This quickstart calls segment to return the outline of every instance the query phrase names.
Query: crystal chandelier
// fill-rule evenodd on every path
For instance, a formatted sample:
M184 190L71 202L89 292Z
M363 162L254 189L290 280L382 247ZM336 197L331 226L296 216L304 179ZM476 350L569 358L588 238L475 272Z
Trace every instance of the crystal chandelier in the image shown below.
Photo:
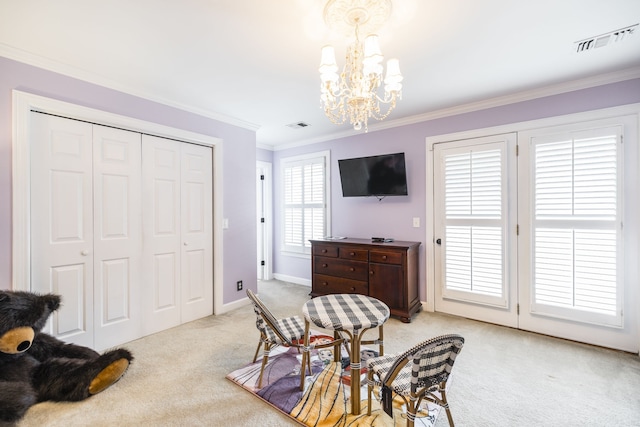
M347 29L355 33L355 41L347 47L346 62L342 71L339 75L334 48L330 46L323 46L319 70L321 77L321 104L327 117L335 124L344 124L348 117L355 130L368 129L368 119L372 117L377 120L384 120L396 106L396 100L401 99L402 77L397 59L388 59L386 74L383 81L383 56L380 49L377 35L370 32L377 30L388 18L391 10L391 0L330 0L326 5L324 11L324 21L330 28ZM360 31L365 31L368 35L362 44L360 40ZM377 93L384 80L384 94L381 96ZM381 104L388 104L385 112L381 111Z

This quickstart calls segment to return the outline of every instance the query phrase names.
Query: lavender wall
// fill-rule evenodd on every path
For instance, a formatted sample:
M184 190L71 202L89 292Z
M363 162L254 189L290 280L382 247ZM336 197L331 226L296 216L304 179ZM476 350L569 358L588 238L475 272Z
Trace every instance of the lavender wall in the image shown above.
M425 137L484 128L581 112L640 102L640 78L494 108L424 122L275 152L274 157L274 172L276 176L282 158L322 150L331 150L331 207L332 227L331 234L352 237L368 238L373 236L392 237L396 240L422 241L420 261L420 291L422 301L426 300L424 244L426 216L426 206L425 197L426 185L431 185L425 175L426 148ZM344 158L383 154L394 152L406 152L409 197L388 197L379 202L374 198L342 198L337 161ZM306 280L311 280L310 260L283 255L279 250L281 244L280 213L276 208L274 228L274 274ZM276 179L274 189L274 206L279 206L281 191L279 183ZM420 217L420 228L412 228L412 217Z
M273 162L273 151L264 149L257 148L259 149L256 149L256 160L264 162L271 163Z
M195 114L75 79L0 57L0 289L12 289L11 255L12 177L11 165L12 161L12 90L14 89L108 112L223 139L223 217L229 219L230 226L223 235L224 287L223 300L225 304L241 298L245 295L236 291L235 284L237 280L243 280L246 286L256 290L257 282L255 238L255 197L240 197L241 194L255 194L255 175L256 141L255 132L224 123Z

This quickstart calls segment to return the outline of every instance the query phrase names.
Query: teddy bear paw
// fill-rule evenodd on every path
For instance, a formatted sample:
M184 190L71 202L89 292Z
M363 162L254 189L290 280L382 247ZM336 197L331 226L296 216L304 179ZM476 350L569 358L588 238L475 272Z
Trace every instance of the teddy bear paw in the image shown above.
M119 380L126 371L132 358L129 354L125 354L124 357L115 360L99 372L90 383L88 391L90 395L94 395L104 390Z

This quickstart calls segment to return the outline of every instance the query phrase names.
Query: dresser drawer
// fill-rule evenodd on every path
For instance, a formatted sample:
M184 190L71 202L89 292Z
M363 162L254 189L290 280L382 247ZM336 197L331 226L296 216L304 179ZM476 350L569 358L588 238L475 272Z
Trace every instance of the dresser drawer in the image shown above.
M357 280L367 281L368 273L368 263L361 261L353 261L326 257L316 256L314 258L314 269L313 273L335 276Z
M337 258L338 256L338 247L334 245L313 245L313 255L316 255L328 257L332 257Z
M375 263L398 264L402 264L403 255L401 252L387 251L377 251L379 250L373 251L373 249L370 253L370 261Z
M347 259L359 261L368 261L369 257L369 251L365 249L354 249L346 247L339 247L339 258L343 259Z
M313 294L318 295L346 293L353 293L367 295L368 293L368 282L359 281L338 277L330 276L319 274L313 274Z

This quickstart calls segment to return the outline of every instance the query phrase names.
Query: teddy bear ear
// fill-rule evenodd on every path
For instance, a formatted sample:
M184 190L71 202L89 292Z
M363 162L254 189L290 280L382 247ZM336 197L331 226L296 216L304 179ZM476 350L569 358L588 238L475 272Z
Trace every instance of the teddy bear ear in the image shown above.
M54 311L58 309L60 305L61 301L61 299L59 295L49 294L43 296L45 299L46 304L51 311Z

